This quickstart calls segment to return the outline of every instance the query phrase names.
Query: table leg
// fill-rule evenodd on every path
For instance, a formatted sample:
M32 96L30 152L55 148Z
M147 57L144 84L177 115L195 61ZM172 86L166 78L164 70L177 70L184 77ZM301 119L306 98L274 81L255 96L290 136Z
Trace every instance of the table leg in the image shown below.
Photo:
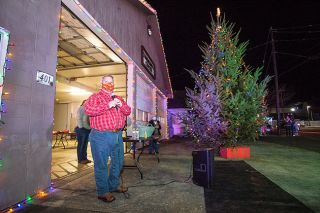
M142 141L142 146L141 151L138 156L137 160L139 163L140 156L143 152L144 151L144 147L145 147L144 141Z
M54 149L58 141L58 134L56 134L55 137L55 142L52 148L53 149Z
M143 179L143 174L139 165L139 161L138 163L135 159L134 161L134 165L124 165L123 168L137 168L139 173L140 173L141 179Z
M139 173L140 173L140 176L142 180L143 178L143 174L141 169L139 165L141 164L136 160L136 146L137 142L140 142L137 140L132 140L134 141L130 141L131 143L131 144L130 148L128 152L130 153L130 152L133 148L133 153L132 157L134 161L134 165L124 165L123 168L137 168ZM129 141L125 141L125 140L123 141L128 143Z
M65 145L63 141L64 137L65 139L64 133L62 133L60 138L60 142L61 142L65 150Z
M136 149L136 142L133 142L133 159L135 159Z

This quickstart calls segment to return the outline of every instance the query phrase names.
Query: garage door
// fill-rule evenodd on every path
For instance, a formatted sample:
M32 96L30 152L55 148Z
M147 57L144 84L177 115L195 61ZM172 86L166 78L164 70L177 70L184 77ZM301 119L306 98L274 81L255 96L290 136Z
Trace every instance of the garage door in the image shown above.
M153 112L153 108L152 91L152 87L147 83L139 76L137 74L137 92L136 107L138 111L137 119L140 120L147 120L139 118L139 112L143 112L144 114ZM149 116L144 116L147 117Z

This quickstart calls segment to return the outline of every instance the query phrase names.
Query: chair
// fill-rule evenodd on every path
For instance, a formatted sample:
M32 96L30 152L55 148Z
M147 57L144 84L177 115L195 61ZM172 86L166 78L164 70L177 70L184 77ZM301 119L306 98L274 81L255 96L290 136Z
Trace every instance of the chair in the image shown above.
M52 148L54 148L61 143L62 143L62 144L65 150L65 146L64 141L68 143L68 141L67 137L70 131L68 130L64 130L62 131L53 131L53 135L57 136L56 137L55 143L54 144Z

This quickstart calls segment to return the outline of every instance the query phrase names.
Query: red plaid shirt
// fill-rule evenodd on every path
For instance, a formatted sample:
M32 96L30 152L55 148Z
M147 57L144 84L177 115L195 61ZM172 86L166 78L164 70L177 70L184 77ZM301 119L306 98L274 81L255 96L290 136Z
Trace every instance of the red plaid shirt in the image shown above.
M90 96L86 102L85 101L84 108L86 113L90 118L90 128L96 129L100 131L104 131L120 129L124 127L125 123L126 116L130 115L131 109L121 97L115 96L122 102L122 106L117 108L113 107L109 109L109 102L113 100L109 94L102 90L98 91L100 92L94 94Z

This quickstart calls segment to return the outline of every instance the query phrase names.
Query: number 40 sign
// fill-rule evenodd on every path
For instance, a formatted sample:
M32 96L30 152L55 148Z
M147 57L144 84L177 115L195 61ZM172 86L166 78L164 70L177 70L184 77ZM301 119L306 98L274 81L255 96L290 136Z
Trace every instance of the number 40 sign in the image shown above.
M50 86L53 86L53 76L50 75L41 71L37 71L36 81L39 83Z

